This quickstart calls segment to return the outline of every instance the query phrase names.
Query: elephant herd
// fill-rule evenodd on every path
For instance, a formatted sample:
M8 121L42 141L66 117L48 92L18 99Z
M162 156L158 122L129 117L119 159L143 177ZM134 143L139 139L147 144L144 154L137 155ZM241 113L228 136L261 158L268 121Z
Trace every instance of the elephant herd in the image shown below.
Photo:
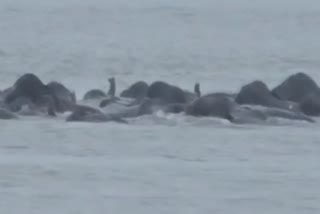
M140 80L123 91L117 96L115 78L109 78L109 88L108 92L98 89L93 89L84 94L83 99L77 99L75 93L62 84L54 81L47 84L43 83L35 74L27 73L18 78L12 86L0 92L0 119L17 119L22 116L37 115L52 117L68 112L66 121L103 122L113 121L127 124L129 118L152 114L158 111L162 111L166 113L183 114L198 117L213 117L222 118L234 123L253 123L266 121L270 118L283 118L291 120L300 120L314 123L314 117L320 116L320 90L318 85L311 77L304 73L297 73L290 76L271 91L264 82L257 80L243 86L238 93L225 93L221 92L202 94L199 83L195 84L193 91L189 91L162 81L156 81L150 84Z

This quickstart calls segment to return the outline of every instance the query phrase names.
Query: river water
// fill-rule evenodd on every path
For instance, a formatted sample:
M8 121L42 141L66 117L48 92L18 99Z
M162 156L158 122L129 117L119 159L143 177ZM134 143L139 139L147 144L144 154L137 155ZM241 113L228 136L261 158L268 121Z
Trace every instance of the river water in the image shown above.
M91 213L220 213L224 214L235 213L320 213L319 122L312 124L301 122L283 121L262 125L234 125L222 120L210 119L197 119L180 115L165 115L158 113L152 116L133 119L128 125L109 123L100 124L84 123L65 123L62 116L56 119L40 118L23 118L17 121L0 121L0 212L33 214L52 213L84 214ZM0 77L1 89L9 86L23 73L32 72L40 76L44 81L57 80L65 84L76 92L79 98L90 88L101 88L107 90L107 77L116 77L118 92L137 80L163 80L190 90L195 82L201 82L202 92L224 91L237 92L243 84L258 79L263 80L272 88L291 74L304 71L320 83L320 42L320 3L311 0L299 1L202 0L198 1L184 0L162 0L110 1L96 0L35 1L0 0Z

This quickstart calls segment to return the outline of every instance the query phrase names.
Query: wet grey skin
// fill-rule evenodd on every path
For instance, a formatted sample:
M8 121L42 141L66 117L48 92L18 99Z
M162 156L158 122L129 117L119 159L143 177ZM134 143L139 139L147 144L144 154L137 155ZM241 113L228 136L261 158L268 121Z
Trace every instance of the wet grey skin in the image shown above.
M85 106L77 105L73 112L67 117L66 121L71 122L81 122L79 121L86 122L113 122L124 123L128 123L127 121L123 119L116 115L109 115L105 114L99 110L91 107Z

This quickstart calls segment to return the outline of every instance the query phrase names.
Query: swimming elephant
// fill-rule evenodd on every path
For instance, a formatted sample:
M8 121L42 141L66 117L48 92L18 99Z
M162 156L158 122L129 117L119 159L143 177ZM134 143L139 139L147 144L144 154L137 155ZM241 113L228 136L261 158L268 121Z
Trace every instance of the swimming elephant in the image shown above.
M320 90L314 92L309 94L302 99L300 103L300 108L302 112L308 115L313 116L320 116Z
M220 93L212 94L201 97L200 84L196 83L194 87L194 93L186 91L178 90L176 91L182 92L186 102L170 102L166 99L163 99L160 95L160 98L151 98L153 99L148 98L144 99L139 108L139 115L147 114L151 114L157 111L162 111L166 113L180 113L185 112L192 115L201 116L219 115L220 113L218 112L219 107L211 109L209 108L212 106L202 105L204 100L206 102L215 100L214 104L220 103L224 103L224 97L229 98L231 95L224 93ZM228 118L229 117L222 114L220 116L224 118ZM212 98L223 99L223 101L217 100ZM206 110L213 111L207 114ZM223 108L220 109L223 113Z
M99 99L109 97L114 97L116 92L116 90L115 77L114 79L113 77L108 79L109 85L109 91L106 93L99 89L93 89L86 92L83 98L83 100Z
M233 123L253 123L264 122L267 118L267 116L261 112L244 107L240 106L234 100L233 95L225 93L212 93L214 94L209 94L201 97L186 107L186 114L194 116L201 117L207 116L220 118L225 119Z
M127 123L127 121L123 119L116 115L110 114L105 114L99 110L88 106L77 105L74 109L72 113L67 117L66 121L71 122L81 121L84 122L108 122L112 121L122 123Z
M138 99L140 100L146 97L147 95L148 90L149 86L146 82L142 81L139 81L133 84L128 88L124 90L120 93L120 97L124 97L129 98Z
M221 93L214 93L216 94L211 94L201 97L186 107L186 114L196 116L208 116L221 118L226 119L233 123L252 123L263 122L272 117L279 118L294 120L298 120L310 122L313 122L313 120L300 112L294 112L289 110L271 107L267 107L254 105L240 105L233 100L232 96L227 94Z
M54 81L53 81L49 83L48 82L47 86L51 92L55 97L55 98L57 101L56 111L60 112L71 111L76 104L76 96L74 92L72 92L62 84L58 82Z
M233 101L228 98L228 97L218 94L210 94L201 97L194 101L194 102L187 106L185 111L187 115L198 116L211 116L221 118L223 118L231 121L232 117L230 113L232 108L233 108Z
M43 84L41 80L36 76L34 74L28 73L20 77L14 84L14 85L5 98L5 102L9 103L15 100L16 98L21 97L28 97L33 103L37 103L42 101L42 96L45 95L51 95L50 91L47 86Z
M270 91L265 83L261 81L255 81L253 82L248 84L242 87L240 91L236 97L235 100L238 104L244 104L259 105L269 107L273 107L290 110L295 111L299 111L298 109L298 105L295 103L293 103L278 99L278 98L274 97Z
M157 99L161 100L166 103L170 104L171 103L186 103L187 101L184 91L178 87L171 85L165 82L159 81L155 81L157 82L152 83L148 89L147 93L147 97L151 98L152 99Z
M54 116L54 111L57 109L58 101L54 94L51 91L38 77L33 74L28 73L23 75L16 81L12 87L6 90L6 94L4 100L5 104L9 110L19 111L23 105L27 105L32 104L33 107L39 107L39 109L46 109L50 115ZM11 107L14 106L14 108Z
M118 105L118 108L123 112L127 111L124 109L126 108L128 113L121 114L132 117L135 113L135 116L139 116L147 114L151 114L155 112L160 110L167 113L179 113L184 111L185 107L185 102L188 101L190 102L197 98L196 94L186 91L174 86L161 82L156 82L151 85L148 89L149 95L151 97L143 97L146 96L142 93L140 93L142 88L146 88L146 83L142 82L138 82L124 91L126 96L130 96L133 95L132 98L116 97L112 99L108 98L102 100L99 106L101 108L108 108L109 105ZM199 84L196 84L195 88L200 92ZM183 99L183 103L180 99L179 101L179 97Z
M299 102L306 96L311 93L315 92L319 90L319 88L316 82L310 77L306 74L301 72L290 76L283 82L272 90L272 94L276 97L282 100L287 100L295 102Z

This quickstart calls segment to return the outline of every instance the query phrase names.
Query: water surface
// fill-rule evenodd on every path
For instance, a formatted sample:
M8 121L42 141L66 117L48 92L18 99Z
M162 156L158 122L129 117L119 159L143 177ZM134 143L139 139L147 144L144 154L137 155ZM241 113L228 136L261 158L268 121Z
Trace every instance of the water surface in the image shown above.
M188 118L180 116L158 114L153 116L134 119L127 125L116 124L66 123L62 119L34 118L24 118L18 121L1 121L0 162L0 213L212 213L320 213L319 136L319 123L309 124L301 122L281 121L271 125L234 125L222 120ZM221 91L238 91L242 85L256 79L264 80L271 88L294 72L306 72L320 83L320 42L320 4L315 1L226 1L206 0L198 1L114 1L83 1L67 0L62 2L44 1L1 1L0 9L0 82L4 88L10 85L23 73L32 72L40 76L44 81L59 80L77 92L78 98L91 87L107 89L107 77L116 77L119 91L137 80L164 80L190 90L195 82L200 82L204 92Z

